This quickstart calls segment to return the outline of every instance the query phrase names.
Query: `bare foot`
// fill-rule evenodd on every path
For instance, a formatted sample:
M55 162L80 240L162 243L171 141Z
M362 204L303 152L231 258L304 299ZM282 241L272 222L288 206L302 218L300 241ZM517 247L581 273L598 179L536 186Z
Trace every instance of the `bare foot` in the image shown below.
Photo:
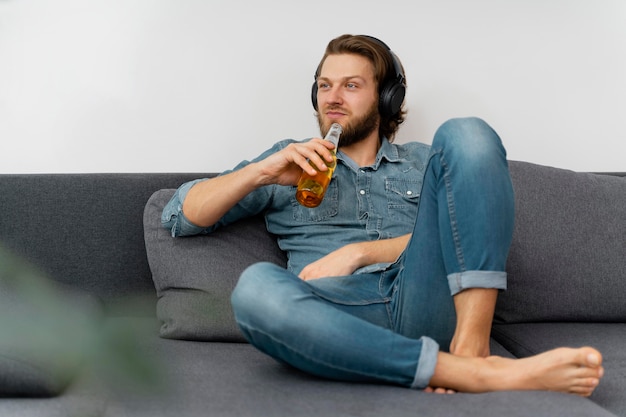
M450 389L442 388L430 387L428 387L424 389L424 392L428 393L443 394L453 394L457 392L455 391Z
M588 347L577 349L559 348L531 357L520 359L511 359L493 356L486 358L464 358L440 352L435 372L430 382L429 386L442 387L461 392L482 392L506 390L548 390L587 396L591 395L603 376L602 357L598 350Z

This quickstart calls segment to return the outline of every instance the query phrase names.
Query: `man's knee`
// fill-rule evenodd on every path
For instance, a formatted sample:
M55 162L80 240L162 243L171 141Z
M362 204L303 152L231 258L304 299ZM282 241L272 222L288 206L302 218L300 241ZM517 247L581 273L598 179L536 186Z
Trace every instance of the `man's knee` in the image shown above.
M434 149L441 149L450 156L457 155L455 156L463 159L470 158L476 158L479 160L483 157L489 157L505 155L505 151L498 135L484 120L476 117L468 117L466 118L454 118L447 121L441 125L435 134L432 145Z
M276 284L284 270L272 263L258 263L250 266L243 271L231 295L231 301L235 319L242 333L251 344L268 353L268 340L284 331L285 312L281 301L280 286Z
M293 302L298 298L294 296L294 291L298 294L298 279L283 268L271 263L264 262L251 265L243 272L231 296L231 302L236 321L240 324L252 325L268 332L272 332L289 322L294 311Z
M239 313L243 313L259 305L259 300L263 301L262 293L267 291L267 286L270 281L267 277L271 275L271 270L276 266L269 263L258 263L250 266L243 271L231 295L231 302L235 314Z
M438 141L459 141L464 142L468 140L497 137L494 130L482 119L475 117L469 117L465 118L454 118L448 120L441 125L436 132L433 142Z

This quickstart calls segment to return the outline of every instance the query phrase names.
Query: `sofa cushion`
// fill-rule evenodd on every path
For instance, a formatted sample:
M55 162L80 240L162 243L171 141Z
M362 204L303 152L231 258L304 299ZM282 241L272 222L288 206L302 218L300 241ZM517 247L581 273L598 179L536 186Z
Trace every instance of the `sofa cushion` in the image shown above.
M93 339L94 329L100 317L100 305L90 296L77 292L51 280L27 262L0 246L0 397L28 396L43 397L56 395L62 392L77 374L87 356L89 346Z
M578 321L589 322L626 321L626 270L624 263L626 252L626 178L616 176L581 173L523 162L510 161L510 169L515 192L516 206L515 228L507 266L509 289L501 294L497 302L496 320L509 323L549 321Z
M107 403L106 416L186 417L190 416L251 417L267 416L276 417L417 417L465 417L469 416L492 417L508 416L513 417L616 417L587 399L579 396L543 391L515 391L479 394L438 395L385 384L332 381L305 373L278 362L249 345L240 343L209 343L169 340L153 337L145 341L155 346L146 350L146 356L165 363L169 383L167 392L142 397L129 390L118 400Z
M169 231L161 226L161 212L176 190L164 189L154 193L147 202L144 213L144 235L148 259L158 297L157 306L157 316L161 321L160 335L165 338L212 341L245 341L234 320L230 302L230 295L241 273L247 266L260 261L268 261L283 265L287 262L275 239L267 232L263 218L251 218L218 230L211 234L180 238L172 238Z

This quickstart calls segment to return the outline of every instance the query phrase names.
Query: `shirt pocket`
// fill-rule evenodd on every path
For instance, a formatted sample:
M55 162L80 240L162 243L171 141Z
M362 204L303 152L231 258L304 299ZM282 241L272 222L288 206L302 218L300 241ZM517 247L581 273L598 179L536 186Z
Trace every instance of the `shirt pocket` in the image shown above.
M387 209L390 217L396 220L414 222L418 207L422 183L422 179L388 178L385 181L385 190L387 198Z
M318 207L308 208L301 205L295 198L296 187L293 187L291 201L293 215L293 219L296 221L308 223L309 222L320 222L336 216L338 213L339 202L338 201L338 189L337 180L333 177L326 191L324 198Z

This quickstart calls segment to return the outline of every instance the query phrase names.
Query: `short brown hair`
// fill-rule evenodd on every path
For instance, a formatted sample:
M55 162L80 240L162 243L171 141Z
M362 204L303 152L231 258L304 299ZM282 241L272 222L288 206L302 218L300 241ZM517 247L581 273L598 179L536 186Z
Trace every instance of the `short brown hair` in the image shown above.
M396 76L396 71L393 58L390 51L383 42L369 36L344 34L330 41L315 73L315 78L317 79L323 64L329 55L345 54L354 54L362 56L368 59L372 64L377 85L379 96L381 87L389 80ZM400 124L404 122L406 114L403 103L400 111L393 115L385 117L381 114L381 118L379 130L380 137L385 137L392 142L399 128ZM397 61L404 74L401 64L398 59Z

